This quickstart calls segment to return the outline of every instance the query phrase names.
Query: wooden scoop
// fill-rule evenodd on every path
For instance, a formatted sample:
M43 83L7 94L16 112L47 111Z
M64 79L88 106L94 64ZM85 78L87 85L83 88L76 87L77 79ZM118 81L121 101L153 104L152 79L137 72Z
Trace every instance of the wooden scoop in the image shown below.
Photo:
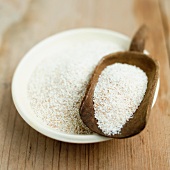
M143 53L147 31L146 25L139 28L139 29L132 40L130 47L130 50L125 52L119 52L107 55L108 56L103 57L96 67L87 88L85 96L81 104L80 110L80 114L81 118L83 121L92 131L104 136L116 138L125 138L133 136L141 132L145 127L150 113L155 92L158 80L159 74L159 69L158 62L154 60L147 55ZM148 83L146 92L144 97L140 105L136 111L133 115L133 119L132 117L129 121L128 120L121 130L120 134L117 134L109 136L104 134L97 124L97 120L95 118L94 114L95 114L94 110L93 101L94 90L96 85L98 81L99 76L104 69L108 66L113 64L115 63L124 63L137 66L145 72L148 78Z

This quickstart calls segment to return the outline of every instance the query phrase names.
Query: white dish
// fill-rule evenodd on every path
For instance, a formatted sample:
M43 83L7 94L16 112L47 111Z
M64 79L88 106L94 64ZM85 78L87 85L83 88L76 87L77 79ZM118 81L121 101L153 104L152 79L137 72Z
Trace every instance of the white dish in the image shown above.
M116 32L103 29L89 28L85 28L81 29L76 29L63 32L55 35L44 40L30 50L24 57L18 66L13 77L12 86L12 95L14 103L19 113L24 120L33 128L39 132L51 138L61 141L72 143L92 143L106 141L112 138L107 138L96 134L86 135L68 134L56 131L56 130L44 125L34 114L32 109L31 109L27 95L27 84L30 77L33 71L40 62L46 57L52 54L56 50L58 46L66 43L71 45L75 41L88 41L92 40L109 41L115 42L118 51L122 50L123 51L128 49L130 43L130 39L124 35ZM159 80L157 86L152 106L154 105L158 94L159 86Z

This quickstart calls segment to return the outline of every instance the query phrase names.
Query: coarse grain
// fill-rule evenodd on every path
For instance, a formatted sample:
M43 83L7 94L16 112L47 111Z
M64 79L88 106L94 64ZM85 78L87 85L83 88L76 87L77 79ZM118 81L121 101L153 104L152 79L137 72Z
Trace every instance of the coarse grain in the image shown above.
M28 87L28 96L30 103L30 105L36 117L49 127L61 132L73 134L88 134L92 133L83 123L80 117L79 112L80 105L85 93L86 87L93 71L99 60L104 56L112 52L120 50L120 48L116 47L113 42L95 41L97 40L89 42L90 41L79 43L81 42L74 42L71 46L66 44L63 48L57 48L55 54L51 56L47 56L37 67L33 72L29 80Z
M99 77L98 82L95 88L94 93L94 100L93 98L94 103L95 117L97 120L98 126L102 131L106 135L112 135L120 133L123 126L129 119L133 117L133 114L136 110L142 101L146 91L148 79L146 73L138 67L126 64L116 63L115 64L108 66L104 69Z

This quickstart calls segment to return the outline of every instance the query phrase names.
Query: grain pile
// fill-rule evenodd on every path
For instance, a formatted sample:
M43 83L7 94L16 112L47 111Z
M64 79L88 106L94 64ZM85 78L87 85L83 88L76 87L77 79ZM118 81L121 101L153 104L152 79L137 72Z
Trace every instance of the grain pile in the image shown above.
M133 117L133 114L136 110L142 101L147 88L147 82L148 82L146 74L139 68L135 66L130 65L126 64L116 63L109 66L104 69L99 77L98 82L95 88L93 101L94 101L95 118L98 120L98 126L104 134L109 135L119 134L123 126L129 119Z
M79 113L79 108L87 86L90 77L95 67L100 59L107 54L115 51L115 45L111 42L91 41L93 42L75 43L71 46L67 46L63 48L58 48L53 56L47 56L37 67L33 72L28 85L28 95L30 102L31 107L38 118L46 125L52 128L62 132L74 134L88 134L92 132L85 126L80 118Z

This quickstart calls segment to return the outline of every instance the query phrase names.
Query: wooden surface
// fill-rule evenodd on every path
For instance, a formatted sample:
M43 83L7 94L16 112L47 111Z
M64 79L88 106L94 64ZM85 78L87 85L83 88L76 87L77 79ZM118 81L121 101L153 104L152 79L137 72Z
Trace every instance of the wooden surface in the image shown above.
M20 170L25 169L30 170L34 169L39 170L43 169L47 170L54 169L84 170L88 169L95 170L170 170L170 94L169 90L170 86L170 72L169 68L170 46L169 36L170 34L170 0L164 0L96 0L37 0L33 1L29 0L0 0L0 36L1 40L0 53L0 170L4 170L8 169L13 170L19 169ZM121 140L113 140L101 143L81 145L64 143L50 139L38 133L24 122L15 109L11 96L11 82L14 71L18 63L26 52L39 41L55 33L72 28L83 27L98 27L105 28L121 32L131 37L135 31L142 23L146 23L150 29L150 37L147 44L147 48L151 55L159 61L160 65L161 84L158 99L155 106L152 111L147 127L141 134L129 139Z

